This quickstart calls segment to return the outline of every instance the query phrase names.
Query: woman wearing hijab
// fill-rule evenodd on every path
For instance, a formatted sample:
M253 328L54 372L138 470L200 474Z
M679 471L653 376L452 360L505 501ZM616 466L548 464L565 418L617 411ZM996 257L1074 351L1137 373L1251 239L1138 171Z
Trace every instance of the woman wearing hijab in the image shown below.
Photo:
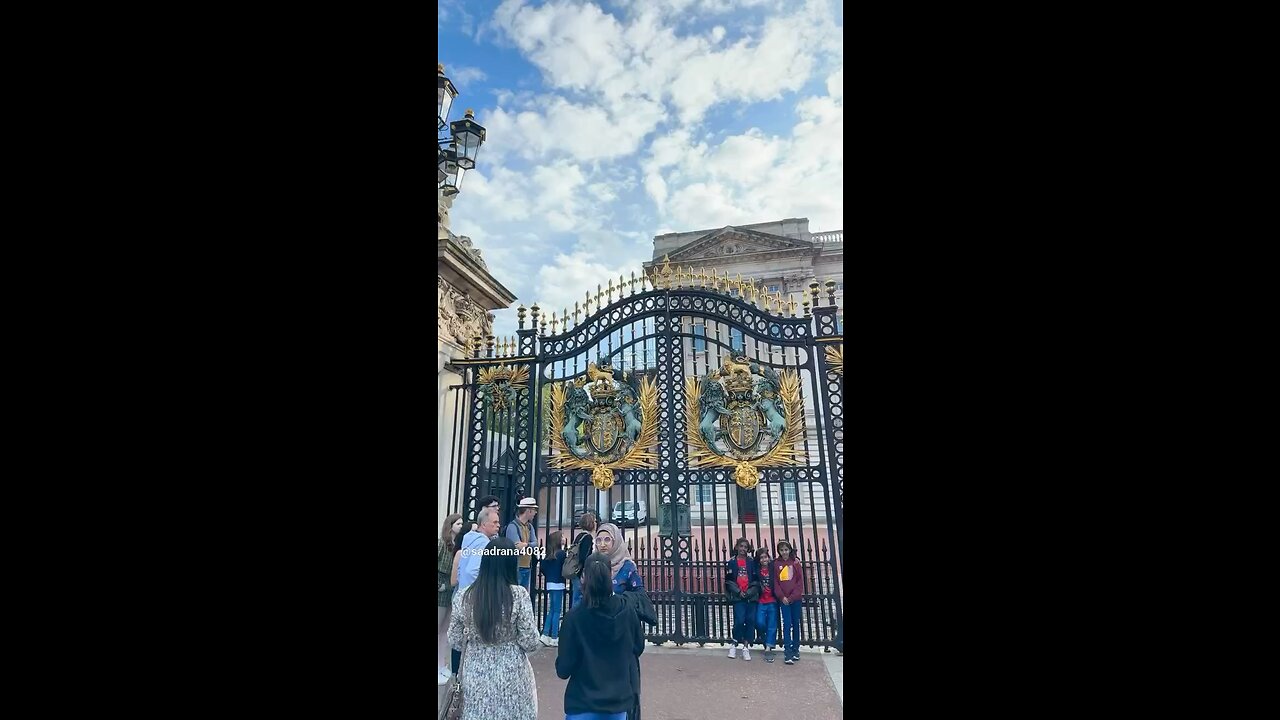
M633 682L638 679L638 657L644 651L645 640L639 619L626 602L614 592L612 584L613 574L609 557L602 553L594 553L584 562L582 579L583 601L573 607L565 618L560 631L559 651L555 664L558 677L569 680L564 695L565 720L623 720L636 709L639 689ZM618 673L620 667L628 667L628 673Z
M595 548L597 552L607 556L611 567L613 589L616 595L635 590L643 590L644 586L635 564L628 551L621 530L611 522L599 526L596 532Z

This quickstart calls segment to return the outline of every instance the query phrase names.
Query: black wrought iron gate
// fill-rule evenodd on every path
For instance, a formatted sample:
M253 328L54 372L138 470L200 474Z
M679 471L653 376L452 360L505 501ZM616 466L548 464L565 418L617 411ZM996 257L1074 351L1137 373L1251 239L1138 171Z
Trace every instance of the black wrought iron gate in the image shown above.
M569 314L520 307L518 337L509 343L475 338L472 357L453 364L466 372L457 419L466 423L453 440L456 491L449 492L449 508L474 519L477 498L491 493L500 497L504 524L519 498L534 496L538 503L537 533L544 544L555 531L570 542L586 509L621 526L660 620L647 634L653 643L728 642L733 612L723 592L724 570L737 537L774 550L784 538L796 547L806 581L800 644L829 646L842 619L843 527L843 338L838 325L833 283L827 283L824 299L814 282L797 315L796 303L759 293L756 286L697 271L666 268L599 293ZM537 616L568 610L568 591L561 608L549 609L544 579L535 573L534 593Z

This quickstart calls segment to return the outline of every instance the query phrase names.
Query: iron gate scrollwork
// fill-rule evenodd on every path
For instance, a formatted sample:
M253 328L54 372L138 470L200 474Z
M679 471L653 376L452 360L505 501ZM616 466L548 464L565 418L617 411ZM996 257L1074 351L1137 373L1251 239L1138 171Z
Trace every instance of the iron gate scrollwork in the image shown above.
M746 537L756 549L786 539L796 548L806 582L799 642L812 646L830 645L842 620L843 526L843 346L831 282L824 307L814 282L798 317L795 302L762 293L751 283L667 265L592 297L557 316L533 305L530 328L520 307L518 337L500 343L474 341L472 357L454 363L468 374L459 390L466 399L465 441L454 444L466 454L454 509L473 519L479 495L498 494L506 523L517 500L530 495L538 502L537 535L543 544L557 531L571 543L581 514L589 510L621 527L659 618L657 626L645 628L652 643L730 642L733 610L723 591L724 570L736 538ZM533 592L538 617L568 610L568 589L559 608L549 608L544 578L536 573Z

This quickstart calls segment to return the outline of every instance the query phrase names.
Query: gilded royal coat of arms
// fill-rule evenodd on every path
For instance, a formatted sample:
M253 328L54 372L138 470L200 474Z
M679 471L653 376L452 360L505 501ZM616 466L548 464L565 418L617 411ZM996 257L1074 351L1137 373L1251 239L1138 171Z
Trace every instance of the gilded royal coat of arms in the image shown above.
M794 464L801 456L803 405L800 397L798 374L792 369L779 373L771 367L754 362L739 352L734 352L721 368L702 379L690 378L686 380L686 425L691 465L695 467L733 467L735 483L746 489L755 488L759 481L759 468Z
M635 376L622 373L622 380L614 379L615 372L609 360L605 359L600 364L590 363L586 375L574 381L551 386L548 433L555 453L547 460L552 468L592 471L592 482L601 491L613 486L613 470L650 468L656 466L657 424L657 389L650 377L637 382Z

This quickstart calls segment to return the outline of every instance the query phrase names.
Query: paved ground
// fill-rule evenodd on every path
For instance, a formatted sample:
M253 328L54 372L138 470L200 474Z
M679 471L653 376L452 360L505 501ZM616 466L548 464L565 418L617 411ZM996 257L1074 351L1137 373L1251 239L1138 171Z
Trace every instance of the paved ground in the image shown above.
M728 659L724 648L660 647L649 645L641 658L643 720L690 720L741 715L775 718L803 718L807 720L835 720L843 714L843 658L808 649L801 649L801 659L796 665L786 666L779 657L773 664L765 663L761 652L754 652L750 662ZM556 677L554 667L556 648L543 648L530 658L538 685L539 720L563 720L563 691L567 682Z

